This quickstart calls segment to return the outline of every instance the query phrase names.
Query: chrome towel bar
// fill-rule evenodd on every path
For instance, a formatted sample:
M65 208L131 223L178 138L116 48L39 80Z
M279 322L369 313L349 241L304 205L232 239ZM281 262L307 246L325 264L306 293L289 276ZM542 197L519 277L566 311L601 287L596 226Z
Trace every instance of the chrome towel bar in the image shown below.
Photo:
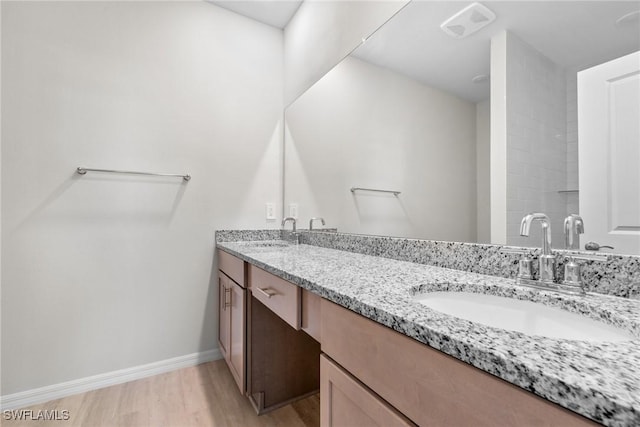
M401 192L402 191L388 190L377 189L365 188L357 187L353 187L349 190L353 193L357 191L364 191L375 192L390 193L394 195L394 196L398 196Z
M189 181L192 177L188 174L176 174L154 173L148 172L126 171L120 170L100 169L79 167L75 170L79 175L84 175L88 172L97 172L110 173L129 174L140 175L153 176L176 177L181 177L185 181Z

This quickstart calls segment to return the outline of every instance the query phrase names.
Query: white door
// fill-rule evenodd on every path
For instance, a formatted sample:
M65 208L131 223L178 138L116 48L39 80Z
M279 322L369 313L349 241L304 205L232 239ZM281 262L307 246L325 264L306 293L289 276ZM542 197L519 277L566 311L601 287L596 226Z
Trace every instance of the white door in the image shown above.
M640 51L583 71L578 74L579 179L579 209L585 225L581 243L594 241L601 245L613 246L615 253L640 254Z

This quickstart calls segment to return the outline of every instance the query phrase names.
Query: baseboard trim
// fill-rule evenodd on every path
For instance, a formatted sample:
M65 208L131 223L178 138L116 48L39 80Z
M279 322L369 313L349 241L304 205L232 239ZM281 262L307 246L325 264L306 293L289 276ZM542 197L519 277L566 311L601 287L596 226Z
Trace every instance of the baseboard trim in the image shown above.
M127 382L203 363L223 358L218 348L133 367L105 373L70 381L34 389L16 393L0 397L0 410L6 410L17 409L61 398L72 395Z

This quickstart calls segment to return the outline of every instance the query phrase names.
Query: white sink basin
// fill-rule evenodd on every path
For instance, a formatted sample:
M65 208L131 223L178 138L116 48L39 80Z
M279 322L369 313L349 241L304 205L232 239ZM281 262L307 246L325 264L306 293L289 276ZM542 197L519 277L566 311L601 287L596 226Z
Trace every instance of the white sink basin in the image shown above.
M596 342L612 342L632 340L636 338L626 331L575 313L537 303L492 295L464 292L430 292L414 296L414 300L434 310L453 316L492 327L521 332L528 335L534 335L562 339L580 340Z

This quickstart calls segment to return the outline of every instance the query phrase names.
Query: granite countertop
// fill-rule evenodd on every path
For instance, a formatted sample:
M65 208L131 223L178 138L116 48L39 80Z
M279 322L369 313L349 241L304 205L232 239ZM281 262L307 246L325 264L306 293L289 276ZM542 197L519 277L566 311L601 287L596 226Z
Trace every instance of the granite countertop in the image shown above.
M515 280L307 245L296 245L281 241L218 242L216 246L225 251L314 293L531 392L606 425L615 426L640 426L640 301L594 294L578 297L516 286ZM413 300L412 296L418 293L444 290L478 292L538 302L576 312L619 327L630 333L635 339L619 342L593 342L547 338L494 328L447 315L431 309Z

